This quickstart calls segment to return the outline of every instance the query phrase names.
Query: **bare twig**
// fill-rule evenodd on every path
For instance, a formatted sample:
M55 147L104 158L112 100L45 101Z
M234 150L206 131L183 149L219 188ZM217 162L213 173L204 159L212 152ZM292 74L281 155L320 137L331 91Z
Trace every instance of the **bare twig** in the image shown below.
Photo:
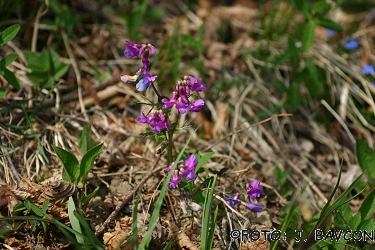
M156 159L154 163L154 164L150 170L137 185L132 192L125 196L115 209L109 216L96 231L94 235L98 236L104 233L104 231L107 227L111 221L113 221L116 216L133 197L134 195L139 189L152 175L154 173L166 167L155 168L161 158L160 154Z

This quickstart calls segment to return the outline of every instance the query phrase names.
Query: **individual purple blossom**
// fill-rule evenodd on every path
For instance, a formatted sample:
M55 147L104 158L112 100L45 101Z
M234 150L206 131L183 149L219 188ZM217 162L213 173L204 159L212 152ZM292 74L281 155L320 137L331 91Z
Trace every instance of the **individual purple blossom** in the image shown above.
M136 85L136 89L139 91L143 91L147 89L152 83L153 82L154 82L157 77L158 76L154 76L150 75L148 71L142 71L143 80L142 78Z
M176 100L177 92L175 91L173 91L171 99L168 100L168 98L164 98L160 101L164 104L163 107L165 109L170 109L176 104Z
M175 170L171 180L170 181L169 186L172 190L173 189L177 188L178 184L181 182L181 178L180 180L178 170Z
M326 32L328 36L332 37L336 32L335 30L327 29L326 28Z
M125 43L125 44L127 47L124 52L124 54L125 56L130 58L137 57L141 56L147 46L144 44L138 44L132 43L126 40Z
M253 212L260 212L264 207L264 205L262 204L255 204L248 202L246 204L247 208L248 208Z
M185 165L182 172L182 177L188 180L194 180L197 176L195 173L195 168L198 163L198 161L194 155L190 155L190 156L186 158L185 163Z
M166 173L170 172L174 164L174 162L172 162L165 170L164 168L164 173Z
M375 71L374 66L369 64L365 64L362 70L362 72L366 75L370 75L374 73L375 73Z
M247 191L248 197L252 199L259 198L263 190L263 187L259 185L261 181L259 180L253 180L248 184Z
M232 208L233 207L236 205L241 203L242 202L238 199L240 194L238 193L237 193L232 197L234 198L224 198L229 204Z
M192 91L199 92L203 92L206 87L206 85L201 83L202 78L195 78L191 76L186 76L185 79L187 79L189 81L189 85Z
M348 50L353 51L357 48L359 44L358 43L354 38L350 38L345 44L345 48Z
M204 101L201 99L197 99L199 100L195 100L194 103L195 104L190 104L188 108L191 111L196 112L200 112L202 108L204 105Z

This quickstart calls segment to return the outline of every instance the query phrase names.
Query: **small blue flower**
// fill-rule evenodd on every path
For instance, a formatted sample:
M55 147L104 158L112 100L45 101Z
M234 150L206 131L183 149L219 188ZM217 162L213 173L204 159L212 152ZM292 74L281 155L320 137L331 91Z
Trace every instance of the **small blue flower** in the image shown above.
M262 204L253 204L249 202L247 202L246 205L252 212L260 212L264 207L264 205Z
M224 198L232 208L233 207L236 205L241 203L242 202L238 199L239 197L239 193L236 193L233 198Z
M357 48L359 44L358 43L354 38L350 38L345 44L345 48L348 50L353 51Z
M335 30L327 29L326 32L328 36L332 37L336 32Z
M371 74L375 73L375 71L374 66L369 64L365 64L362 70L363 74L367 75L371 75Z

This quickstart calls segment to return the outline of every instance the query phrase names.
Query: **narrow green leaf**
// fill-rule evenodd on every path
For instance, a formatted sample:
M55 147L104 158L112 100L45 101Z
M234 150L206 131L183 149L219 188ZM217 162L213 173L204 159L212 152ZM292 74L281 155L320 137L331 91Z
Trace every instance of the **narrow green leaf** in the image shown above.
M89 122L80 132L78 138L78 144L82 155L85 155L87 151L88 151L95 146L95 143L92 137L91 136L91 130L92 122Z
M78 232L82 234L81 226L80 225L79 220L75 217L74 213L76 210L76 208L72 197L70 195L68 203L68 212L69 220L73 229ZM81 244L85 243L84 242L84 240L81 236L77 235L76 236L77 242Z
M354 230L359 229L358 227L362 220L361 215L362 214L358 213L356 214L350 219L348 223L350 226L350 228Z
M3 71L3 75L4 77L8 82L10 84L16 89L19 90L20 88L20 83L18 79L13 72L9 71L8 69L4 68Z
M11 26L10 26L0 33L0 46L4 46L3 45L11 40L16 36L20 29L20 25L19 24L15 24Z
M92 148L88 151L86 153L83 157L80 164L80 178L81 178L85 179L87 176L90 170L92 169L94 161L101 152L103 148L103 143L100 144Z
M100 186L96 187L94 191L91 193L87 195L82 198L82 203L88 204L92 198L94 195L95 197L95 194L99 191L100 187L98 187Z
M313 20L309 20L309 21L305 30L305 31L302 43L302 51L304 52L308 51L308 50L311 46L314 40L315 34L315 23Z
M76 210L74 213L75 218L76 217L83 228L84 230L84 235L87 236L86 239L87 242L90 242L91 246L98 250L104 250L104 248L102 244L98 238L95 235L90 226L82 215L80 215Z
M204 250L209 250L213 247L210 244L211 240L214 240L209 238L210 232L209 227L210 227L211 207L213 198L214 190L216 183L216 181L217 175L215 175L212 181L209 182L207 196L206 194L206 199L203 208L202 226L201 235L201 249Z
M362 170L370 179L374 179L375 177L375 153L373 149L369 147L367 143L359 139L357 140L356 141L356 149L357 159L360 166Z
M0 99L6 96L7 92L5 88L0 88Z
M343 27L339 24L329 19L320 18L315 20L315 24L323 27L329 29L337 31L342 31L343 29Z
M289 87L288 92L288 102L290 106L290 107L293 111L297 110L298 107L301 102L301 97L299 93L299 83L293 80Z
M163 202L166 191L173 174L177 166L177 164L180 160L186 148L192 137L193 136L190 136L178 156L171 170L168 174L164 183L160 191L160 193L155 205L154 210L151 216L148 229L142 240L141 244L139 245L139 249L147 249L149 245L153 231L157 223L157 218L158 220L160 210Z
M331 7L330 3L329 5L326 0L321 0L317 1L314 5L314 10L322 16L326 14L330 11Z
M361 205L358 211L361 215L362 220L366 220L370 218L374 212L375 210L375 189L373 189L367 196Z
M311 61L306 59L305 62L306 67L308 75L309 76L304 77L306 86L313 97L317 97L323 92L324 88L324 83L321 78L321 73L318 69Z
M65 172L66 175L63 174L63 179L72 183L77 184L79 180L80 174L79 164L77 158L70 152L58 147L54 146L53 147L53 148L63 164ZM64 177L68 177L68 179L64 179Z
M311 20L312 18L310 11L311 6L305 1L298 0L294 0L294 2L297 7L307 19Z
M371 219L369 219L361 221L359 225L358 224L358 229L364 232L371 232L371 230L374 230L375 226L375 220Z
M216 206L216 207L212 221L209 234L208 236L208 240L207 243L209 248L207 249L212 249L213 242L214 240L214 236L216 224L218 212L218 206Z
M195 169L195 173L198 173L199 169L211 158L214 153L215 152L210 152L206 154L200 158L198 163Z
M64 64L62 65L61 65L57 67L53 76L56 79L58 79L65 75L65 74L68 70L69 69L69 65Z
M6 67L10 64L19 57L18 56L17 54L9 54L3 58L0 62L0 67Z

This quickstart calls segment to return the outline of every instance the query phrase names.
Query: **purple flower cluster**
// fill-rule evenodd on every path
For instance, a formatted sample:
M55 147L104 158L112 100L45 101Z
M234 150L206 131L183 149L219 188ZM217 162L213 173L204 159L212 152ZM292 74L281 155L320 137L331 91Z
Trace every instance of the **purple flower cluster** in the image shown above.
M170 131L170 126L168 122L167 118L163 112L161 111L155 111L150 116L146 116L143 111L142 114L142 115L137 118L138 122L150 125L152 129L152 132L156 133L160 133L162 129L167 129L165 130Z
M191 155L186 158L185 163L181 170L180 170L182 177L188 180L194 180L197 176L195 173L195 167L197 166L198 162L195 155ZM171 189L175 189L181 181L178 170L175 170L175 171L171 180L169 186ZM174 164L174 162L173 162L163 171L166 173L170 172Z
M247 200L246 205L251 211L256 212L260 212L264 207L264 205L255 203L251 203L253 199L259 198L263 190L263 188L260 184L261 180L252 180L248 185L246 189L247 195ZM241 203L239 199L240 194L236 193L233 197L234 198L225 198L229 205L233 207L234 206Z
M200 78L195 78L191 76L186 76L182 78L184 79L178 81L170 99L164 98L161 100L164 105L163 106L164 109L171 109L174 105L178 109L181 114L185 114L189 110L193 112L200 112L205 103L202 99L198 99L191 103L189 99L191 92L201 92L205 89L206 85L200 82L203 80Z
M150 67L151 65L148 59L149 57L149 53L154 54L156 53L156 49L150 44L135 44L128 41L125 41L125 45L127 46L126 50L124 51L124 55L130 58L142 56L142 61L143 67L141 71L137 72L137 75L142 75L142 79L136 84L136 89L139 91L143 91L145 90L156 80L157 76L152 76L150 73ZM128 83L128 80L123 82Z

